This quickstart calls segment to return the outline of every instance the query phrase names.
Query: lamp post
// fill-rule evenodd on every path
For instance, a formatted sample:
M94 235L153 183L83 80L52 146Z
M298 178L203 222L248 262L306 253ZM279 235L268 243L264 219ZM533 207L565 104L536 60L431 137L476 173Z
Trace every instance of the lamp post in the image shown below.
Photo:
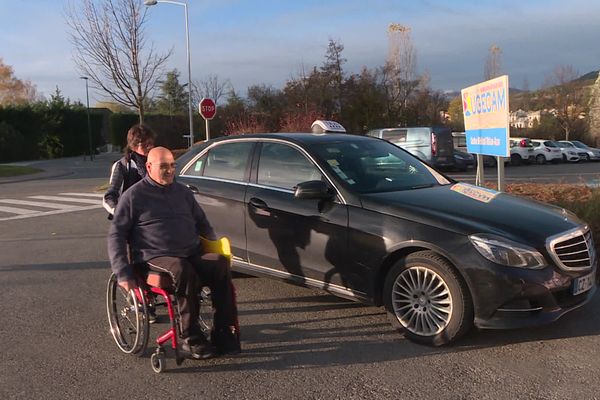
M90 156L90 160L93 161L94 159L92 148L92 144L91 123L90 118L89 97L88 82L88 78L87 76L83 76L79 78L85 80L86 88L87 111L87 116L88 134L89 146Z
M182 6L184 7L185 15L186 41L187 56L188 72L188 102L189 110L188 108L189 116L189 145L191 148L194 142L193 125L193 119L192 96L191 92L192 88L191 77L191 70L190 47L189 31L188 18L188 12L187 3L183 2L168 0L144 0L144 4L147 6L153 6L159 3L168 3Z

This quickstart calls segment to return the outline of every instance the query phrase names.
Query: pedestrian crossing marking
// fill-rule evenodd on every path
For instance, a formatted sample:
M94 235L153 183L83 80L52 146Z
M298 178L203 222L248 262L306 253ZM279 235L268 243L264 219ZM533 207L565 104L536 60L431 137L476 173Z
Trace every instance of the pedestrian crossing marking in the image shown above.
M36 211L27 209L24 209L12 207L8 207L0 206L0 211L4 212L17 214L22 215L36 213Z
M73 196L90 197L103 198L104 196L104 194L94 193L60 193L59 195L69 196Z
M103 194L93 193L62 193L50 196L45 195L27 196L27 199L0 199L0 213L13 214L12 216L0 217L0 221L4 221L45 216L102 208L101 199ZM50 209L50 210L43 210L26 208L27 206Z
M85 199L69 197L51 196L28 196L28 198L43 200L61 201L70 202L80 203L91 204L102 204L98 201L100 200Z
M0 203L19 205L31 206L47 208L54 209L71 209L78 206L71 205L54 203L46 202L39 202L22 200L12 199L0 199Z

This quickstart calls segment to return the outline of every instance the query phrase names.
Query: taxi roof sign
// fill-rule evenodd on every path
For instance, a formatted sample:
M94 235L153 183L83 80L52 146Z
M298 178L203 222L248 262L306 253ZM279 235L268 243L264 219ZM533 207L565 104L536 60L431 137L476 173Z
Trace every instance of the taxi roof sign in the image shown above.
M316 120L311 124L311 129L313 133L346 133L346 129L342 125L335 121L325 120Z

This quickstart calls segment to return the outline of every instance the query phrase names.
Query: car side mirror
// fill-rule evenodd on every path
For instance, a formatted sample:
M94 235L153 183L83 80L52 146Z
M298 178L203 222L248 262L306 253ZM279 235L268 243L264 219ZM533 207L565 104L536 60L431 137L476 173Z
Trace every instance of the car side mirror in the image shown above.
M319 180L313 180L311 181L306 181L298 184L295 188L294 197L301 199L328 199L334 197L335 194L332 189L328 186L326 182Z

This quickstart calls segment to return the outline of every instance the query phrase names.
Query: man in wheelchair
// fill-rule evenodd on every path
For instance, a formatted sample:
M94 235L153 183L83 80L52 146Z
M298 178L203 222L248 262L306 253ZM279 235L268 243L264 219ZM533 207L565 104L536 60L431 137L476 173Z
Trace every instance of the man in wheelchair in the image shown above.
M221 255L203 252L200 236L210 240L216 240L216 234L189 188L174 181L175 163L172 153L166 148L156 147L149 152L146 166L148 174L145 178L124 192L115 210L115 217L108 232L108 251L112 268L122 289L129 290L137 287L135 264L145 263L151 270L168 273L172 279L178 306L182 349L196 359L211 357L216 354L235 354L241 351L239 336L235 296L228 259ZM199 325L199 293L203 285L210 287L214 312L214 319L210 343L205 337ZM128 244L131 249L131 264L128 255Z

